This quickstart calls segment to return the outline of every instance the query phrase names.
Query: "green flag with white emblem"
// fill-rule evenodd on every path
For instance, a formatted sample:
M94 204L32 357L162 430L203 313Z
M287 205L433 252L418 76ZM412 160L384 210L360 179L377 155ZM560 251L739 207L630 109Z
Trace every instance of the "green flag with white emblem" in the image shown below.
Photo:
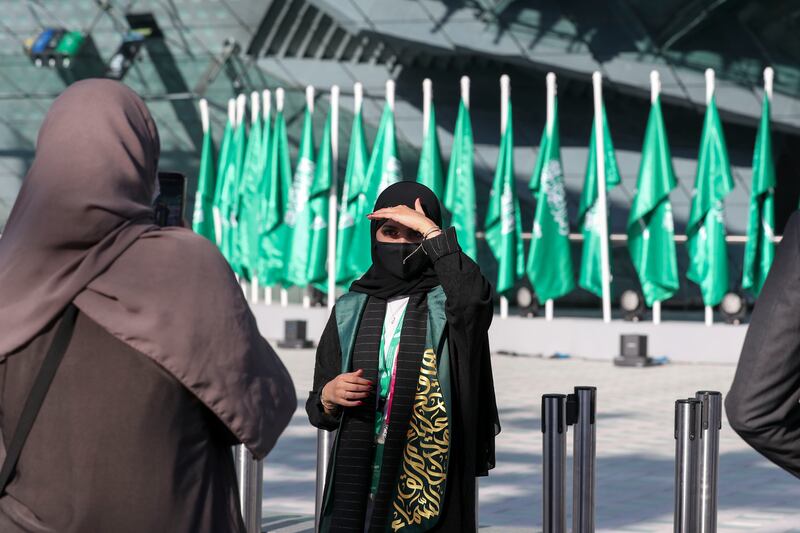
M310 230L307 280L322 291L327 288L327 268L329 197L332 181L331 122L331 117L329 112L324 129L317 156L315 175L309 198L309 207L311 224Z
M524 253L521 232L521 226L518 201L516 191L513 158L513 131L511 101L508 101L506 128L502 136L496 169L485 222L485 233L487 242L498 263L498 277L496 287L497 293L502 295L513 288L517 281L525 275Z
M441 198L444 188L444 182L438 136L436 129L435 110L431 101L429 121L421 152L417 176L417 180L420 184L424 185L433 191L437 198Z
M654 302L666 300L675 294L679 287L676 254L674 239L674 226L669 194L677 185L658 97L651 107L643 145L636 192L630 212L627 227L629 252L640 281L647 306L652 306Z
M193 231L207 238L212 242L216 243L213 208L216 181L214 157L214 145L210 127L204 132L197 189L193 214L192 227Z
M476 203L473 160L474 145L469 111L463 100L460 103L454 132L454 136L443 200L443 204L450 214L450 224L456 229L458 240L463 252L475 261L477 257L476 228Z
M706 306L718 305L729 288L727 247L725 239L726 233L723 211L723 201L734 187L724 136L714 97L712 96L707 108L704 122L694 190L687 231L687 243L689 254L689 266L686 277L700 286L703 301Z
M336 262L336 271L337 285L348 285L369 267L371 263L371 257L369 253L352 249L353 236L358 225L365 226L368 233L370 222L366 217L367 211L363 186L365 180L368 163L368 156L360 109L355 115L353 120L347 164L343 185L338 226Z
M262 231L259 267L259 282L267 287L283 282L284 274L284 250L288 229L284 221L288 205L289 191L291 187L291 167L285 119L282 110L277 112L273 131L270 141L270 148L264 192L265 206L262 216L261 227Z
M589 148L589 155L582 194L579 208L578 223L583 235L582 257L579 278L579 286L601 298L602 296L602 269L601 248L602 238L598 207L598 195L599 187L597 171L597 152L595 123L593 119ZM621 181L607 118L603 106L602 114L605 178L607 192L617 186Z
M776 183L775 169L772 151L770 125L770 101L765 93L762 104L762 113L753 156L753 178L750 201L748 229L744 257L742 286L752 292L755 296L759 295L772 264L774 257L774 190Z
M221 252L223 246L222 241L223 232L222 229L222 217L223 201L225 185L225 174L227 166L228 154L231 148L233 133L233 124L228 120L225 127L218 156L216 171L217 169L213 205L213 212L215 231L215 241Z
M239 181L242 174L246 144L246 131L244 121L241 121L236 127L228 151L228 155L223 176L224 181L223 186L221 206L222 234L222 252L234 271L239 275L243 275L240 259L236 250L237 228L238 224L236 219L239 201Z
M527 268L527 274L539 299L543 301L558 298L570 292L574 287L574 278L569 239L569 227L564 179L560 155L560 142L557 99L554 105L554 113L552 122L545 126L534 172L529 185L536 200L531 246Z
M303 287L308 286L309 244L311 228L311 213L309 209L309 197L314 178L315 169L313 132L312 127L312 114L307 107L305 113L299 148L298 158L291 190L289 196L289 203L284 220L289 230L289 236L286 243L285 266L285 280L287 285L295 285Z
M364 181L361 187L362 193L360 200L362 204L360 217L365 220L366 214L371 212L378 196L385 188L394 183L401 181L401 168L397 153L393 110L387 103L384 108ZM371 263L371 234L369 221L365 222L357 220L354 229L349 248L348 270L356 273L356 277L362 275Z
M262 185L261 181L264 175L265 155L263 151L261 120L259 116L251 126L246 148L243 172L240 180L238 213L236 219L238 223L237 230L236 248L242 271L247 280L257 277L258 243L260 231L258 217L259 211L258 195Z

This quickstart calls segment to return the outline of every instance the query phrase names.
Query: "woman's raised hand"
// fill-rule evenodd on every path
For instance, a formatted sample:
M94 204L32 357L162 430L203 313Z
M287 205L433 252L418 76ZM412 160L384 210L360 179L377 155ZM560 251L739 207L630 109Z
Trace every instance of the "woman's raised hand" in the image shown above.
M323 406L327 412L335 411L337 406L346 407L352 407L359 406L363 404L362 400L368 397L373 388L372 382L362 377L364 371L360 369L354 372L341 374L327 383L322 390L320 398Z
M412 209L405 205L400 205L393 207L379 209L367 215L370 220L380 220L385 219L392 220L409 228L418 232L423 235L438 227L434 222L427 217L423 209L419 197L415 202L415 209Z

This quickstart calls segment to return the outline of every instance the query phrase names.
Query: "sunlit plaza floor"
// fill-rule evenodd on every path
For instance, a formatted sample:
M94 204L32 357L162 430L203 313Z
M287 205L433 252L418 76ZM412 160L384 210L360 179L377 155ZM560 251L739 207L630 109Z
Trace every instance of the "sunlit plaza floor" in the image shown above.
M596 530L612 532L622 531L661 532L672 531L674 460L674 399L691 396L700 389L727 391L736 368L732 365L674 364L642 369L615 368L610 362L573 359L548 359L494 355L493 361L502 429L497 442L497 468L480 481L480 522L482 531L515 533L541 531L542 513L541 465L542 461L542 435L540 429L541 394L554 392L569 393L576 384L598 386ZM720 446L719 503L719 532L800 532L800 482L754 453L723 421ZM278 350L296 382L299 405L291 424L265 463L264 510L266 530L288 533L313 531L313 519L316 448L316 430L307 423L304 405L313 375L313 350ZM567 448L571 456L571 436Z

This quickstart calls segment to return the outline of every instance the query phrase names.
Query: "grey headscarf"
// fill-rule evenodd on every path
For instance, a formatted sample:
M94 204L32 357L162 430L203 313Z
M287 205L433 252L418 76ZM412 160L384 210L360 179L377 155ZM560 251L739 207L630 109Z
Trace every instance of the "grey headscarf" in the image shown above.
M35 159L24 181L0 242L0 359L11 357L58 317L71 301L110 333L158 363L198 397L258 458L267 454L288 422L296 406L295 390L285 368L257 329L256 323L227 263L208 241L183 228L160 228L154 225L151 200L155 191L159 144L158 131L144 102L124 84L108 80L86 80L72 85L55 100L39 132Z

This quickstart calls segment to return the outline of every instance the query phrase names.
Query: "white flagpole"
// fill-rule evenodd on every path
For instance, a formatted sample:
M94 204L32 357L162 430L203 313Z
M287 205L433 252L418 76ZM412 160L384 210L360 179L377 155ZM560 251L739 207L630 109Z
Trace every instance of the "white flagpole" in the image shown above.
M763 74L764 78L764 88L768 98L771 102L773 95L774 71L772 67L766 67Z
M328 286L327 305L329 310L333 310L336 294L336 257L337 217L338 201L337 197L338 185L338 166L339 100L339 87L335 85L331 88L330 99L331 127L331 151L332 165L331 187L329 192L328 235Z
M238 94L236 101L236 121L235 125L237 129L244 120L247 102L247 98L245 94ZM246 296L245 281L236 274L236 278L240 285L240 287ZM233 232L234 227L233 220L229 220L229 224L231 225Z
M385 90L385 94L386 102L389 106L392 112L394 112L395 106L395 82L391 79L386 81Z
M423 94L423 140L425 137L429 129L430 113L432 98L432 81L428 78L424 79L422 84Z
M283 88L277 88L275 96L276 96L276 112L280 113L283 111L284 105L285 93ZM280 303L281 307L288 307L288 293L287 288L281 287L280 292ZM267 294L268 301L271 302L272 300L272 291L271 287Z
M507 124L508 101L510 97L510 79L508 75L503 74L500 79L501 101L501 138L505 132ZM508 316L508 299L504 296L500 296L500 315L501 319L506 319Z
M651 90L651 105L655 103L659 96L661 87L659 71L654 70L650 72ZM652 308L653 323L657 325L661 323L661 301L654 301Z
M548 132L552 132L553 122L555 118L556 75L551 72L546 75L547 102L546 115L546 125ZM553 320L554 314L554 304L552 298L545 301L545 317L547 321Z
M253 91L251 94L251 127L256 125L257 121L260 120L260 96L258 91ZM250 299L253 304L259 304L259 285L257 276L255 272L251 272L250 295Z
M204 134L208 132L210 122L209 121L209 111L207 99L203 98L199 100L199 105L201 117L202 129Z
M706 88L706 100L707 106L710 105L715 89L715 79L714 70L710 68L705 70ZM713 307L709 305L705 305L705 324L709 327L713 325Z
M204 97L199 100L199 108L200 112L203 135L205 136L208 132L210 127L210 121L208 103ZM202 208L200 205L196 203L196 208ZM215 234L215 240L217 238ZM215 230L216 233L216 227Z
M608 213L605 166L604 130L603 125L602 74L597 70L593 75L594 103L595 115L594 119L596 151L597 157L596 161L598 182L598 214L600 221L601 247L601 274L603 321L608 324L611 320L610 269L610 259L608 233Z
M263 125L263 135L270 135L269 130L271 126L269 122L271 109L271 91L266 89L262 91L262 111L264 124ZM265 287L265 301L268 305L272 304L272 287ZM258 279L254 277L254 283L258 291ZM265 153L265 157L269 156Z
M313 115L314 111L314 96L315 92L314 87L310 85L306 87L305 96L306 94L306 105L309 113ZM303 294L302 301L303 308L310 308L310 296L309 292L311 288L306 286L303 290Z

